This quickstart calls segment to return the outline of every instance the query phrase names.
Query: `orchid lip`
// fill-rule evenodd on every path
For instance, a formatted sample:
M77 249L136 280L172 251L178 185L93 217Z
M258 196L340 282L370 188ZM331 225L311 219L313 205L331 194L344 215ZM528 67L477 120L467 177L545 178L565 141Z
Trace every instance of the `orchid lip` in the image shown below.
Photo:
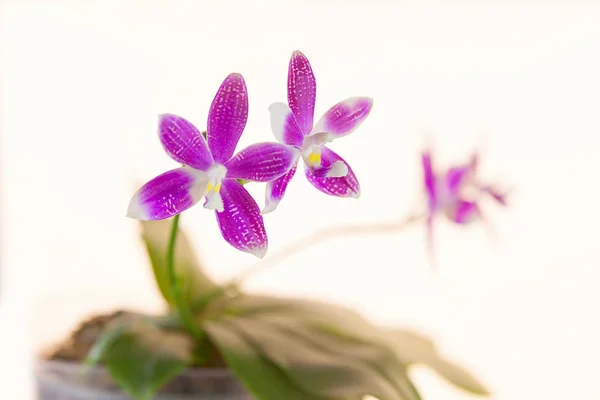
M317 167L321 165L321 151L324 146L328 143L332 141L331 135L326 132L321 132L306 137L304 140L300 150L305 162L307 166L317 166Z
M305 169L305 174L311 184L323 193L339 197L358 197L360 190L360 185L355 175L348 164L338 155L327 147L325 145L321 150L321 156L322 166L315 168L307 165Z
M347 175L349 170L346 164L340 161L335 161L331 166L328 172L326 173L326 177L333 177L337 178L346 176Z
M206 173L208 176L208 181L205 193L206 201L204 205L205 208L215 210L222 212L224 207L223 201L220 192L223 180L227 173L227 168L221 164L215 163L208 169Z

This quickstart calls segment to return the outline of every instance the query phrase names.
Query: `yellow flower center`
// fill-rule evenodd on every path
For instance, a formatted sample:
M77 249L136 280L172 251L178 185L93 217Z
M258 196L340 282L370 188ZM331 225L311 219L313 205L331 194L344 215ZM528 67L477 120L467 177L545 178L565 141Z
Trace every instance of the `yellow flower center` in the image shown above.
M207 193L211 192L219 193L221 188L221 183L216 183L215 185L212 181L208 183L207 189Z
M321 163L321 153L319 148L318 151L315 151L311 152L308 158L308 162L312 165L320 165Z

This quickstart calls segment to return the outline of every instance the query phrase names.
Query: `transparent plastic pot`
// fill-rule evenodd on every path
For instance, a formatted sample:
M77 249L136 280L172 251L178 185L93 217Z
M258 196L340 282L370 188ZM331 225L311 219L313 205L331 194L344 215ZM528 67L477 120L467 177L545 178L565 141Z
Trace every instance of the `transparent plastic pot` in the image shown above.
M124 394L113 381L106 369L102 367L94 367L87 369L80 364L69 362L41 360L37 362L35 374L37 388L38 400L131 400L132 398ZM153 400L252 400L251 396L246 392L236 378L226 369L218 369L190 369L186 370L162 388Z

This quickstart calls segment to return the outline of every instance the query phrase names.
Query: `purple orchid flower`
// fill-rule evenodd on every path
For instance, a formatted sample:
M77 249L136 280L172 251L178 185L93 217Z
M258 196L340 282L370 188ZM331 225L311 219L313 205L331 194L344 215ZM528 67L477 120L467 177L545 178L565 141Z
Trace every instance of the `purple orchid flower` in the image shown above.
M216 210L217 221L224 239L236 249L250 253L262 258L267 253L268 241L259 206L237 179L261 182L271 181L288 172L296 163L300 153L296 148L277 143L262 143L252 145L233 155L247 121L248 109L247 89L242 75L235 73L229 75L221 85L210 107L207 126L207 141L195 126L183 118L172 114L164 114L159 117L159 138L168 155L183 166L165 173L151 180L136 192L129 205L127 216L142 220L158 220L168 218L180 213L194 205L205 197L205 208Z
M506 206L506 196L490 185L484 185L478 181L476 175L479 157L475 152L468 163L448 168L444 174L436 174L433 166L432 151L428 149L422 152L422 164L424 175L424 185L428 203L427 224L427 235L430 251L432 250L433 234L433 218L438 213L444 214L448 219L457 224L465 225L484 218L478 203L480 195L488 195L501 205Z
M333 196L358 198L360 194L360 185L350 166L337 154L324 146L335 139L348 135L358 127L371 111L373 100L367 97L356 97L347 99L331 107L313 127L314 110L316 95L316 82L309 60L299 51L294 51L289 64L288 81L288 100L289 106L283 103L274 103L269 107L272 129L278 141L300 150L305 164L305 174L310 183L322 192ZM267 184L264 214L275 210L282 199L288 184L296 172L297 162L286 174Z

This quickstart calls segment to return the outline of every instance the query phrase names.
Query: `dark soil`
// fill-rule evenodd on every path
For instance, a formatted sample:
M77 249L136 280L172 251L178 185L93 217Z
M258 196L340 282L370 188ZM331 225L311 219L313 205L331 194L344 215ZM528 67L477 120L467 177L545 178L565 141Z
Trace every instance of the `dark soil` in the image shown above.
M125 310L119 310L111 313L96 315L82 322L73 332L69 337L61 342L44 355L44 359L57 360L72 362L83 362L86 358L93 345L94 345L106 326L114 320L133 313ZM216 348L213 347L213 351L211 356L202 368L225 368L226 364Z
M45 359L75 362L83 362L89 351L96 341L108 323L124 315L128 314L128 311L120 310L109 314L96 315L83 322L74 330L70 336L61 342L54 348L44 355Z
M83 363L89 351L94 344L105 327L113 320L129 313L123 309L109 314L96 315L83 322L75 329L71 335L52 349L43 355L44 359L76 363ZM193 373L184 373L167 384L160 392L165 393L190 394L197 393L245 393L238 383L230 378L212 379L192 379ZM117 387L105 370L91 372L86 380L86 386L111 391L118 391ZM212 356L202 368L207 369L220 369L227 367L221 356L215 348ZM70 378L66 376L58 379L64 379L69 385ZM189 372L200 368L196 367L188 370Z

